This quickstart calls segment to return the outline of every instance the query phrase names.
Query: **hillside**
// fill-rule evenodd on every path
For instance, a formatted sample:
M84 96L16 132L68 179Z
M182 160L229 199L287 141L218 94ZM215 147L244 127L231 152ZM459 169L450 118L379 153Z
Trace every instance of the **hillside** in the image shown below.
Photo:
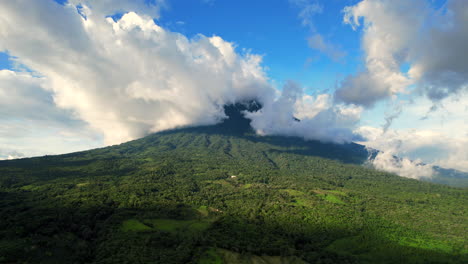
M466 172L459 171L454 169L447 169L436 166L433 166L433 170L435 171L435 175L429 180L432 182L449 185L451 186L467 188L468 186L468 173Z
M356 144L337 145L286 137L263 137L255 135L238 111L244 109L238 105L225 108L230 118L220 125L181 129L153 134L141 139L115 146L71 154L0 162L0 263L278 263L467 263L467 190L403 178L359 166L368 158L364 147Z

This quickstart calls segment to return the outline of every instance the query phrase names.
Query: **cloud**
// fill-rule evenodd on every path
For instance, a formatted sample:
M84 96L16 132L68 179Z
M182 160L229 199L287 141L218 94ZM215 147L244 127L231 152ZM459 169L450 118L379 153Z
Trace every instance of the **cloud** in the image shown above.
M364 33L361 44L365 54L365 70L346 77L336 92L335 96L339 101L357 104L369 107L374 105L377 101L387 99L408 91L408 87L414 85L434 102L468 89L468 60L466 56L465 47L468 42L468 2L461 0L452 0L440 10L433 9L428 1L420 0L411 1L401 0L363 0L357 4L344 9L344 22L351 25L355 29L361 26L361 18ZM406 65L410 66L408 71L403 70Z
M134 0L130 1L126 0L68 0L68 3L73 7L80 7L84 6L87 12L93 10L93 12L98 12L105 15L113 15L117 13L126 13L129 9L137 13L146 14L151 16L154 18L159 18L161 9L166 6L166 0L156 0L152 1L142 0Z
M8 160L22 158L26 156L22 153L12 150L4 150L0 149L0 160Z
M377 102L381 100L386 99L404 91L406 87L410 84L409 80L401 74L395 73L388 69L383 69L377 68L367 72L363 72L353 76L347 76L341 83L339 88L335 93L335 97L337 101L342 102L359 105L366 107L372 107ZM387 68L385 66L381 65L383 68Z
M312 49L318 50L326 55L335 61L340 61L347 54L341 48L327 40L318 32L314 23L313 22L313 17L318 14L322 13L324 9L323 5L319 5L318 1L310 0L289 0L290 4L300 9L298 16L301 21L303 26L307 27L311 31L311 35L307 38L308 46Z
M17 79L27 79L32 84L19 96L10 93L4 97L13 102L31 99L22 104L30 106L17 114L22 118L34 114L29 119L51 118L56 121L58 127L74 124L78 127L89 126L88 130L104 135L105 144L115 144L141 137L149 133L184 126L193 126L219 123L224 119L223 105L253 99L259 100L265 107L261 113L251 114L254 126L260 133L301 136L305 138L339 142L351 141L353 137L352 131L360 112L352 112L349 108L331 106L328 97L320 96L314 99L303 94L301 87L288 82L279 98L275 99L276 89L272 87L261 65L262 58L254 54L237 52L233 43L228 42L217 36L207 37L201 34L191 39L158 26L151 17L127 11L119 20L107 17L108 8L92 1L72 1L65 5L48 2L7 1L0 4L0 44L20 63L31 69L33 73L16 73L8 71L4 75L16 75ZM54 136L64 139L71 131L57 131L49 131L46 137ZM287 119L292 120L293 115L300 117L303 121L292 123L292 130ZM3 120L3 124L13 128L17 125ZM2 80L3 84L14 87L19 85ZM12 104L10 114L16 112ZM32 98L26 95L37 93ZM80 3L79 10L74 5Z
M396 158L394 153L391 151L387 151L383 152L379 152L376 156L372 162L372 164L376 169L389 172L394 173L400 176L410 178L416 179L427 178L431 178L434 173L431 165L424 164L419 160L412 161L407 158Z
M323 6L318 3L317 1L309 0L288 0L291 4L300 8L300 12L299 12L298 16L301 20L303 26L305 26L309 27L315 31L315 27L312 18L314 15L319 14L323 12Z
M412 159L408 158L408 151L415 150L419 147L421 147L425 144L419 141L415 142L421 138L419 137L411 137L411 134L407 133L402 135L395 131L387 131L379 128L367 127L359 127L358 132L368 141L364 142L360 142L372 149L378 149L379 151L375 157L369 160L373 167L379 170L385 171L396 174L400 176L414 179L429 178L435 173L432 168L433 164L424 164L421 159ZM415 143L418 145L416 148Z
M468 139L465 137L451 137L439 132L431 130L418 129L394 130L389 129L385 133L382 128L376 128L367 126L363 126L354 131L367 139L361 143L369 147L383 151L383 153L376 162L381 164L374 164L382 169L394 172L400 167L397 166L404 166L403 175L402 176L414 178L423 177L420 175L429 175L429 169L422 165L423 162L428 165L437 165L446 168L451 168L466 172L468 172ZM403 158L400 164L391 157L394 155ZM409 172L412 166L415 174L412 177ZM397 167L392 169L392 164Z
M399 161L392 158L393 155L403 158L406 162L406 166L414 165L414 174L413 178L418 177L419 170L423 171L422 163L460 170L468 173L468 138L466 132L468 128L467 116L468 106L468 98L466 93L462 93L459 98L446 98L438 102L438 107L431 109L430 118L423 119L419 118L425 115L433 103L426 97L416 97L409 101L400 101L391 112L386 113L386 117L400 116L391 120L392 128L388 126L388 121L383 127L361 126L354 132L364 137L367 141L357 142L372 148L385 152L377 162L381 162L380 169L386 168L395 173L395 162ZM404 175L409 176L409 168ZM427 169L425 175L429 175Z
M309 139L339 143L350 142L356 139L356 135L352 131L358 123L362 109L350 106L346 107L342 106L332 105L328 95L319 95L315 98L309 95L304 95L301 87L293 81L289 81L285 85L282 90L281 96L276 100L267 102L260 111L253 113L247 113L246 116L252 120L251 124L258 134L265 135L276 135L297 136ZM295 120L294 117L299 118L300 121Z
M3 119L16 120L39 121L51 125L54 123L67 123L68 127L78 125L79 121L70 118L70 114L59 109L55 106L52 95L49 91L45 90L48 82L43 78L32 77L30 73L22 72L15 72L8 70L0 70L0 115Z
M54 103L60 108L69 110L78 118L87 122L91 127L104 134L107 144L114 144L143 136L148 133L188 125L213 124L224 118L221 105L231 102L248 98L266 98L274 92L267 79L261 66L261 57L253 54L239 54L235 52L234 45L216 36L210 37L199 35L189 40L183 35L168 31L155 24L152 18L132 12L126 13L118 22L107 17L99 4L93 7L82 6L86 19L81 16L72 4L61 6L51 1L42 3L17 1L1 2L0 15L0 42L17 60L42 76L48 83L47 90L52 93Z
M0 159L7 159L37 155L52 154L89 149L102 146L102 139L84 122L75 118L72 113L56 107L52 95L47 89L47 82L45 78L32 77L30 73L24 72L15 72L7 70L0 70Z
M468 91L468 55L466 52L466 47L468 43L468 2L463 0L452 0L447 3L446 8L437 11L435 15L434 25L423 38L419 41L419 47L415 47L412 51L410 59L414 61L409 71L410 76L418 81L419 88L433 101L438 101L447 97L453 94L459 94L464 91Z
M395 106L392 110L392 112L386 112L385 115L385 123L383 126L383 132L385 133L389 128L392 124L394 120L400 116L403 107L401 103L396 105Z
M308 44L310 48L315 49L325 54L331 58L335 61L339 61L340 60L344 57L346 56L346 52L343 51L336 46L331 43L327 42L323 37L322 35L318 34L312 34L308 39Z

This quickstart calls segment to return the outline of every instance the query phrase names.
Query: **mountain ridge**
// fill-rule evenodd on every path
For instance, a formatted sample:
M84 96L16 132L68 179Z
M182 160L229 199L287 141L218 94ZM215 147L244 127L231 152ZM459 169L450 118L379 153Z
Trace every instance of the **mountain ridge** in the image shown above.
M275 142L275 144L288 146L295 145L297 149L294 152L306 155L317 156L347 163L352 163L374 169L373 161L380 152L380 150L372 149L360 144L352 142L346 143L339 143L323 142L319 140L305 139L301 137L280 135L264 136L256 135L255 130L250 126L251 120L245 117L245 112L253 112L260 111L263 106L258 100L253 99L234 103L227 104L223 106L224 112L226 117L218 124L201 126L179 128L158 132L148 135L141 139L132 140L131 142L141 140L148 137L153 137L160 134L162 135L180 132L188 132L186 133L199 132L232 135L243 137L246 136L255 141ZM431 177L423 177L418 180L425 181L457 187L468 187L468 173L452 169L443 168L439 166L432 166L434 173ZM393 156L394 162L398 165L402 159L397 156ZM301 121L295 117L290 117L297 122ZM48 156L61 156L59 155L45 155ZM93 150L75 152L79 153ZM61 155L73 155L73 153ZM299 147L303 144L303 148ZM120 145L127 143L121 143Z
M62 155L5 161L0 161L0 263L254 263L261 261L268 263L392 263L467 263L468 251L465 243L468 203L466 190L409 179L363 167L361 163L368 159L364 146L352 143L341 145L304 140L296 137L258 136L243 119L244 128L233 131L229 129L233 124L185 128L152 134L144 138L104 148Z
M226 117L218 124L201 126L179 128L158 132L148 135L144 138L171 133L184 132L192 133L197 131L211 134L215 133L228 135L245 136L249 137L255 141L269 141L279 145L296 145L296 152L305 155L309 155L338 160L342 162L360 165L371 168L375 168L372 163L375 158L380 152L380 150L372 149L360 144L352 142L342 143L323 142L319 140L305 139L301 137L280 135L262 136L257 135L250 124L251 120L245 117L245 112L253 112L260 111L263 106L258 100L253 99L234 103L227 104L223 106L224 112ZM468 173L452 169L443 168L439 166L432 166L434 173L431 177L422 177L419 180L443 184L455 187L468 187ZM403 160L397 156L393 157L396 166ZM297 122L300 122L300 118L290 117ZM87 152L85 151L80 151L75 153ZM300 144L305 146L301 149ZM58 155L46 155L49 156L60 156ZM120 145L127 143L121 143Z

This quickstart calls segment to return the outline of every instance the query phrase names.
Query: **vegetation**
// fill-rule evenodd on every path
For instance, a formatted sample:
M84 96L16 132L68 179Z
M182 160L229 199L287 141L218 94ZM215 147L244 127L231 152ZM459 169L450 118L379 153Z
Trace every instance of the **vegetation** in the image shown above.
M365 151L357 144L336 145L283 137L261 137L226 122L222 125L183 129L155 134L142 139L115 146L71 154L0 162L0 263L467 263L467 190L403 178L356 165L366 159Z

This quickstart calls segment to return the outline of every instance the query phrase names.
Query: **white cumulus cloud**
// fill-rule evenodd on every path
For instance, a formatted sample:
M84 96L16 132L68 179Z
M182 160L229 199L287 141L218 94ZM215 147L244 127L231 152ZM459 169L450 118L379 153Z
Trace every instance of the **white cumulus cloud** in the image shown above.
M102 139L84 122L75 118L72 113L56 107L51 93L46 90L47 82L45 78L32 77L30 73L5 70L0 70L0 159L9 159L35 155L54 154L88 149L102 146Z
M434 172L431 165L421 163L421 160L411 160L407 158L396 158L394 152L388 150L383 152L379 152L373 160L372 159L372 164L376 169L394 173L400 176L410 178L416 179L427 178L431 178Z
M419 129L406 129L396 130L390 129L384 132L383 128L377 128L366 126L362 126L355 131L367 140L361 143L369 147L382 151L377 157L373 164L380 169L391 171L406 177L416 178L431 175L429 168L434 165L440 166L446 168L451 168L466 172L468 172L468 138L464 137L452 137L442 133L429 130ZM393 156L402 158L401 162L396 161ZM401 170L401 172L396 171Z
M464 0L450 0L439 9L435 9L428 0L363 0L353 6L345 7L344 12L344 22L351 25L355 29L362 26L364 33L362 40L362 46L365 56L365 70L346 77L336 92L336 98L341 101L368 106L374 105L377 101L393 97L399 94L410 92L407 88L413 85L433 101L438 101L451 95L459 93L468 89L468 60L466 50L468 43L468 2Z
M362 108L353 106L333 105L328 94L319 95L315 98L309 95L304 95L302 88L296 82L290 81L285 84L282 90L281 96L276 100L267 102L260 111L253 113L248 113L246 116L252 119L251 125L259 134L266 135L275 135L298 136L307 139L311 139L339 143L350 142L356 139L356 135L351 131L355 128L359 121ZM294 117L295 117L301 120L295 120Z
M180 34L168 31L157 25L151 17L132 12L126 13L118 22L106 17L106 9L92 1L82 2L82 10L79 14L73 4L61 6L51 1L3 1L0 6L0 41L3 49L7 49L20 62L44 77L49 83L48 87L57 106L72 111L74 115L90 124L93 128L103 133L108 144L115 144L142 136L148 133L186 125L215 123L224 117L222 110L223 104L246 98L267 97L272 90L260 65L261 56L235 53L233 44L216 36L210 37L199 35L191 40Z
M348 121L349 110L343 108L313 109L321 106L321 100L290 104L289 97L295 95L286 88L281 98L274 99L278 92L270 83L261 64L262 56L236 51L235 45L217 36L198 35L190 39L179 33L170 31L158 25L152 16L130 11L126 12L117 20L108 16L115 12L121 12L127 9L141 11L145 1L119 1L111 8L104 1L72 1L62 6L52 1L0 1L0 50L7 50L18 64L24 65L34 73L21 73L30 79L41 83L34 92L44 94L30 99L47 100L49 112L61 114L66 113L71 119L84 121L90 129L104 135L105 144L115 144L141 137L149 133L184 126L214 124L224 119L223 105L257 98L265 107L261 114L251 115L254 124L263 124L257 129L271 133L288 133L309 138L341 142L351 140L355 120ZM278 130L268 130L263 126L276 127L279 123L271 118L278 109L286 109L282 116L295 114L303 119L294 131ZM304 112L307 110L318 111L316 115ZM70 134L61 131L60 135ZM42 116L49 116L45 111Z

